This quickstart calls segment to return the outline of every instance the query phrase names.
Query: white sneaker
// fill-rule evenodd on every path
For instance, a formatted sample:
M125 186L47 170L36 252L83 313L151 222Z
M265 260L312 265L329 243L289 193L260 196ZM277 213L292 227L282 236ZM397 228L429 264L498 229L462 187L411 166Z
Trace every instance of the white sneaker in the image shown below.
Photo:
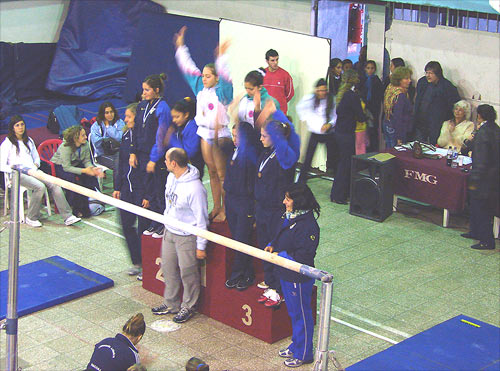
M26 217L25 219L25 223L30 226L35 228L40 227L42 227L42 225L40 221L36 220L30 220L30 219Z
M135 276L141 273L142 273L142 267L139 265L133 265L127 272L127 274L130 276Z
M66 226L69 226L82 220L80 219L82 218L77 217L73 215L72 215L67 218L66 218L64 222Z
M159 234L158 232L154 232L151 236L153 238L157 239L161 239L163 238L163 234Z

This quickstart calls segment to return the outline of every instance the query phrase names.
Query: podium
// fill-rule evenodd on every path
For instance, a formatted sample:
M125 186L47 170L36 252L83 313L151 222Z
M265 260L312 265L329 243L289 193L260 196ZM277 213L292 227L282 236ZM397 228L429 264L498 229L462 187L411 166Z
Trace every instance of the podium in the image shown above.
M256 301L263 291L254 285L243 291L228 289L224 285L230 274L235 251L209 241L207 248L207 258L205 264L202 268L202 287L197 310L207 316L266 342L272 343L292 335L291 322L286 307L286 303L282 303L279 308L274 309L266 307ZM164 284L161 268L161 239L155 239L150 236L142 235L143 288L163 297ZM212 223L209 228L210 231L231 238L227 223ZM256 283L263 280L263 273L261 260L253 259L254 268L256 273ZM313 317L316 322L317 298L317 287L313 287L312 303Z

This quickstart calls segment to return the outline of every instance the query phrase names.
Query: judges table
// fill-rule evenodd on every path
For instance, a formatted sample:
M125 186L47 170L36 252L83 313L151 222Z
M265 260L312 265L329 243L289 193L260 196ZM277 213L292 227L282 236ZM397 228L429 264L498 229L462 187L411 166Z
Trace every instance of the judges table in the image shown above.
M393 207L397 208L397 195L405 197L432 205L443 210L443 227L447 227L449 220L449 213L462 211L465 205L467 193L467 180L468 174L462 171L463 168L469 169L470 165L454 168L452 168L446 165L446 158L437 159L415 159L411 150L399 151L391 149L387 151L396 157L396 162L394 178L394 200Z

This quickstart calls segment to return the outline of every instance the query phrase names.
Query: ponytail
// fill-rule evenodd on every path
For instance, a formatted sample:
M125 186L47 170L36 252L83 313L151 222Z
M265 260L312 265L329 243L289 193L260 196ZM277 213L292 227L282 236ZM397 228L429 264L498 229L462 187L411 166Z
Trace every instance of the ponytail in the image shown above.
M137 337L141 336L145 333L146 325L144 319L144 317L142 313L137 313L128 320L125 324L122 329L123 333L129 335L133 337Z
M167 75L164 73L159 73L161 74L156 74L147 76L143 82L145 83L152 88L155 92L158 90L159 95L162 96L164 91L165 83L167 80Z
M195 100L190 97L186 97L176 102L172 108L172 109L182 113L184 114L189 112L188 121L194 118L196 114L196 104Z

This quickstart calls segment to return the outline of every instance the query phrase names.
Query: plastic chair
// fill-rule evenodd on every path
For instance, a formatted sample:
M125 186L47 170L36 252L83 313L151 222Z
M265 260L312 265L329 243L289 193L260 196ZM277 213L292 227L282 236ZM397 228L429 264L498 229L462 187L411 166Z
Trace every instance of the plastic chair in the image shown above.
M21 223L25 223L24 206L24 195L27 195L28 205L30 201L30 193L27 188L20 185L20 195L19 216ZM4 174L5 191L4 198L4 216L7 215L7 210L10 204L9 201L9 190L11 187L11 183L8 174ZM47 213L50 217L52 215L49 194L46 188L45 194Z
M55 164L51 160L52 156L54 155L62 141L61 139L49 139L44 141L38 146L38 150L39 156L41 160L49 165L51 169L51 175L55 177L56 175L55 168Z

